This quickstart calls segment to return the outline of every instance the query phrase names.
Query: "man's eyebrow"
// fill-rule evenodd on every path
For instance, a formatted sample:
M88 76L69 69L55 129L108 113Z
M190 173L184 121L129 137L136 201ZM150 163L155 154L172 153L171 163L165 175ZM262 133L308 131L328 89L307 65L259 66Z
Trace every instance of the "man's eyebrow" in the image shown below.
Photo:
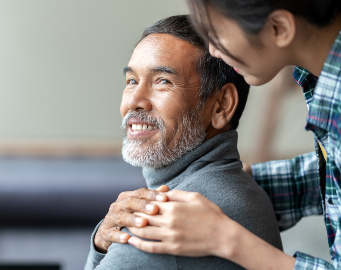
M157 72L161 72L171 74L178 75L178 73L173 69L169 67L161 66L157 66L159 67L152 68L151 71L153 73Z
M128 67L124 67L123 69L123 73L125 76L127 72L134 72L132 68L127 66Z
M151 73L155 73L160 72L171 74L178 75L178 73L173 69L169 67L162 66L158 66L158 67L151 68L150 71ZM127 66L123 68L123 73L125 76L127 72L134 72L133 68Z

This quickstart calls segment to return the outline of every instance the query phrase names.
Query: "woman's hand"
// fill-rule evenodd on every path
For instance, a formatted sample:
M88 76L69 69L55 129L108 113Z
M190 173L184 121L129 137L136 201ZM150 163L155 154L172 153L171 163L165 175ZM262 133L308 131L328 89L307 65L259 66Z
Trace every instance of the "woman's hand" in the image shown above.
M163 253L186 256L195 256L220 255L221 240L221 235L222 231L230 231L234 222L226 216L220 208L199 193L189 192L177 190L166 192L169 202L151 202L159 207L159 214L152 216L145 215L144 213L134 213L141 217L145 217L148 221L149 226L143 228L129 227L128 229L134 234L143 238L158 240L162 242L156 242L144 241L136 237L129 238L128 242L143 251L155 253Z
M156 214L159 210L157 205L153 204L150 204L150 201L159 201L163 202L167 201L167 197L163 192L169 191L168 186L161 186L157 191L149 190L145 188L140 189L130 192L125 192L121 193L116 201L110 206L109 211L99 228L95 236L94 243L97 250L102 253L106 253L108 248L112 242L126 243L131 235L120 231L122 227L128 226L133 227L143 227L147 225L147 220L143 217L135 215L134 212L146 213L152 215Z
M137 236L148 239L158 240L158 242L150 241L145 241L137 237L133 237L129 238L128 242L141 250L152 253L161 253L185 256L207 256L212 255L224 258L232 261L247 269L258 270L270 269L285 270L293 270L296 259L284 253L280 250L274 247L252 233L242 226L225 215L219 207L198 193L175 190L166 193L169 201L167 202L152 202L151 204L157 205L159 210L159 214L152 216L147 215L143 213L135 213L135 214L148 220L148 226L143 228L129 227L130 231Z

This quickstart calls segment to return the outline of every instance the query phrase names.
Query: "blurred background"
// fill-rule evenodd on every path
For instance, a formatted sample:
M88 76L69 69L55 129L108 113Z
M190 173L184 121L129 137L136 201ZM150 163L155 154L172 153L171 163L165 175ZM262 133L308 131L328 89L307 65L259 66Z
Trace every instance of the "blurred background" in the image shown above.
M63 270L82 269L89 249L91 232L121 191L136 189L145 185L140 170L124 163L119 155L123 133L120 127L121 119L119 111L122 91L125 85L122 69L127 63L138 39L144 29L158 20L172 15L188 13L184 0L131 0L127 1L109 0L61 0L57 1L35 0L0 0L0 206L0 265L53 265ZM239 148L243 161L250 163L274 159L290 158L302 153L314 150L313 136L304 130L307 109L300 88L292 83L290 71L293 67L288 67L266 86L252 87L248 103L239 128ZM291 255L298 250L329 260L327 240L322 216L303 219L298 225L282 234L285 252Z

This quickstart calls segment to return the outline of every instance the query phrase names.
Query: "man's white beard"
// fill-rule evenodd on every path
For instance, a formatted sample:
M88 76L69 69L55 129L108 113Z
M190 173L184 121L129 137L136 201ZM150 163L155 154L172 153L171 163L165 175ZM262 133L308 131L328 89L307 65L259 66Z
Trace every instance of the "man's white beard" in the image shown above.
M160 138L155 142L150 144L149 147L143 147L144 143L148 144L148 139L129 139L126 135L123 140L122 155L124 160L134 166L144 167L159 168L167 166L175 161L201 144L204 140L206 136L204 123L202 115L202 108L200 105L200 108L193 110L185 115L179 127L181 134L178 141L176 142L174 147L171 149L167 147L165 135L166 132L164 122L160 119L151 117L146 113L131 112L127 114L122 121L122 127L125 131L128 119L133 118L142 121L146 121L158 127L161 133Z

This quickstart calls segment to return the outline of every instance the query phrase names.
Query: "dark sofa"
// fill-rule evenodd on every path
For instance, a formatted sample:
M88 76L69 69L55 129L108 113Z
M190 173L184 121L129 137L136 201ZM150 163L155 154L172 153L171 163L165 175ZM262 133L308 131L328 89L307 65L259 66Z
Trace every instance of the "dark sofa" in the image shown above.
M97 223L105 216L111 203L115 201L120 192L128 190L133 190L146 186L140 168L133 167L126 163L119 157L101 158L78 157L73 158L57 157L50 158L42 157L0 157L0 267L5 264L10 265L17 264L26 265L33 264L60 265L62 270L73 270L82 269L89 249L90 234Z

